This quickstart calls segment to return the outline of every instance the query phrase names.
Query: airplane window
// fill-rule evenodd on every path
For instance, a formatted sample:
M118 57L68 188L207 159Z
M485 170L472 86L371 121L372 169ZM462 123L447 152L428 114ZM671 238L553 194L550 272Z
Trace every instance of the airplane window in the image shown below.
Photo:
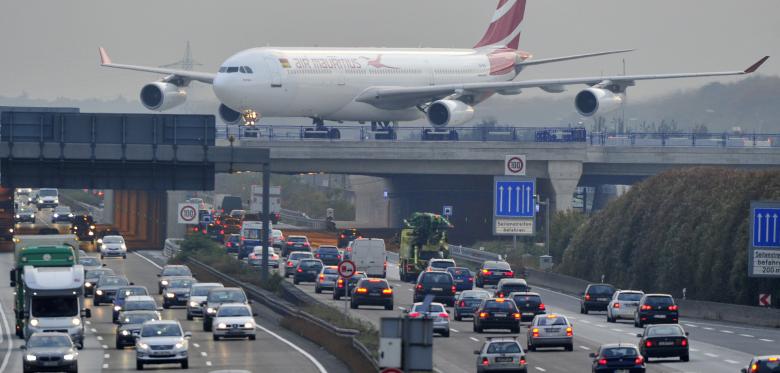
M246 73L244 66L240 66L239 68L239 72L242 73Z
M235 73L239 71L238 67L234 66L232 66L227 68L227 73Z
M253 70L248 66L243 67L245 68L245 72L249 74L253 74Z

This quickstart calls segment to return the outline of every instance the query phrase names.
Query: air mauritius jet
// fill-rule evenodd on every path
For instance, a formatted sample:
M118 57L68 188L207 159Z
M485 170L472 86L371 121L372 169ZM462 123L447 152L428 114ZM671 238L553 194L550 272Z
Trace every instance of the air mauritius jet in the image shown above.
M475 106L495 94L515 95L527 88L538 88L551 93L562 93L567 85L584 85L588 87L576 94L574 105L580 115L588 117L618 109L626 97L626 89L641 80L740 75L752 73L767 60L768 55L743 71L641 75L627 75L530 80L514 80L525 67L631 51L617 50L533 60L531 54L518 49L527 0L499 0L497 8L484 35L472 49L298 48L264 47L244 50L228 58L216 73L208 73L113 63L104 49L99 49L101 66L163 74L165 78L142 87L140 95L141 103L150 110L163 111L181 104L186 100L185 88L193 81L212 84L214 92L220 101L219 114L224 121L231 124L241 122L252 125L261 117L312 117L317 132L325 132L332 137L338 137L338 129L326 129L324 120L370 122L373 128L392 132L392 122L415 120L425 116L433 128L425 135L458 135L453 131L447 131L446 126L466 123L474 117Z

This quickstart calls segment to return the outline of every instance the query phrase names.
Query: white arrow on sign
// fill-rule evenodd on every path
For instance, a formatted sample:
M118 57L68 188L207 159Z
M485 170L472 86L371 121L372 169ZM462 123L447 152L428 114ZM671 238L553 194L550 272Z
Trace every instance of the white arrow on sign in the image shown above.
M499 188L499 212L503 212L504 208L503 207L503 194L504 188L502 184Z
M525 189L527 198L526 209L527 213L531 211L532 200L531 189L530 187L526 187Z
M512 197L513 187L510 185L508 188L508 212L510 212L511 214L512 208L511 210L512 204Z
M757 242L761 242L761 220L763 215L760 213L758 213L757 216L758 217L757 226L758 231L757 238Z
M774 224L773 231L773 237L772 242L777 242L777 236L776 238L777 232L777 223L778 215L776 212L773 216L773 226Z
M516 188L516 211L520 211L521 205L521 197L522 189L523 188L520 187Z
M765 238L765 242L768 242L769 240L769 223L770 215L767 213L765 217L766 225Z

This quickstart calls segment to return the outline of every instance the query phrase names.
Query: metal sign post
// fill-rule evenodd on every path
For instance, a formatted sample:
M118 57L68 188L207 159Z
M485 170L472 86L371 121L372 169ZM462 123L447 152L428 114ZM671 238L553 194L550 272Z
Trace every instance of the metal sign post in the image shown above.
M347 314L347 300L346 296L350 294L346 294L349 288L348 280L354 275L357 270L354 262L350 260L342 260L338 265L338 271L339 275L345 279L345 282L344 313Z
M780 201L752 201L750 207L750 238L748 252L748 277L759 277L780 278Z

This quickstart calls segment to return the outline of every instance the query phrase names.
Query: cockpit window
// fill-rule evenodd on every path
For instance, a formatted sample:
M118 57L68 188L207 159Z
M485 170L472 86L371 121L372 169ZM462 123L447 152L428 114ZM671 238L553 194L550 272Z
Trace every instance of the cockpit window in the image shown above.
M227 68L227 73L235 73L239 70L237 66L232 66Z
M251 74L253 73L253 71L249 66L245 66L245 69L246 73Z
M239 72L244 73L246 73L245 67L244 66L240 66L239 68Z
M225 73L227 71L227 67L220 67L219 72L221 73Z

